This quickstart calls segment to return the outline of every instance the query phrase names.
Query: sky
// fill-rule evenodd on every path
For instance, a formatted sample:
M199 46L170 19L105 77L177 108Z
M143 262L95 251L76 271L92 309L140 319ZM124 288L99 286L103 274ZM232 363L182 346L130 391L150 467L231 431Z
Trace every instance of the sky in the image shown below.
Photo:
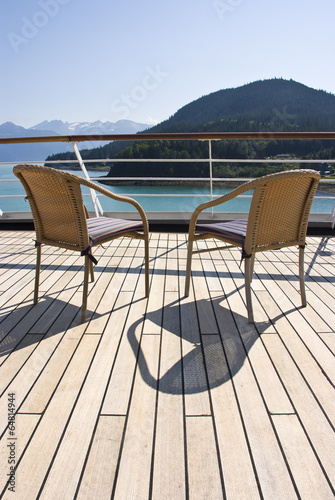
M0 93L1 97L0 124L9 121L27 128L46 120L58 119L67 122L115 121L126 119L147 124L155 124L167 119L183 106L203 96L221 89L238 87L251 82L271 78L292 79L308 86L335 94L334 36L335 0L73 0L2 0L0 24Z

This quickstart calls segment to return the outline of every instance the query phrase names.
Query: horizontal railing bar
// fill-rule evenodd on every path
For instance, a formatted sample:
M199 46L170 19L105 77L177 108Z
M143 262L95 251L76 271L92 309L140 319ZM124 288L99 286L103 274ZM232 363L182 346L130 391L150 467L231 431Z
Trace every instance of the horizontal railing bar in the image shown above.
M199 197L211 197L211 194L195 193L191 194L181 193L183 194L161 193L157 194L149 193L122 193L122 196L135 197L165 197L169 198L178 197L190 197L194 198ZM25 198L27 195L0 195L0 198ZM330 196L316 195L314 199L322 199L331 200L335 201L335 198ZM252 198L252 195L238 195L237 198ZM219 198L223 194L213 194L213 198ZM89 197L89 194L83 193L83 197ZM100 197L104 197L104 195L98 193L97 196Z
M218 162L245 163L335 163L335 159L327 159L323 160L317 159L214 159L213 157L212 162Z
M122 193L122 196L143 197L193 197L191 198L200 197L211 197L211 195L209 194L196 193L192 194L175 194L165 193L155 194L135 193ZM0 198L25 198L27 195L0 195ZM252 198L252 195L239 195L240 198ZM83 197L89 197L89 194L83 193ZM222 195L218 194L212 197L218 198ZM102 197L105 195L97 194L98 197ZM334 199L333 197L329 199Z
M28 143L47 142L71 142L100 141L127 141L160 140L209 140L250 139L254 140L275 139L335 139L335 132L273 132L266 131L262 132L217 132L207 133L203 132L191 133L149 133L127 134L95 134L89 135L41 136L13 138L0 138L0 144Z
M27 196L25 195L0 195L0 198L24 198Z
M138 163L143 162L148 163L152 162L159 163L167 163L171 162L178 163L195 163L193 162L202 163L209 163L209 158L196 158L192 159L170 158L147 158L149 159L141 158L114 158L116 159L85 160L85 163L97 163L101 162L108 163L119 162L117 163L127 162L131 162ZM318 159L248 159L227 159L217 158L219 159L212 158L212 162L229 163L335 163L335 159L326 159L322 160ZM66 162L71 163L75 162L75 160L69 160ZM46 161L42 163L55 163L53 162ZM58 160L58 163L62 163L62 160Z
M179 219L180 213L189 221L193 213L192 211L173 211L161 212L156 210L150 211L150 210L145 213L153 215L154 214L165 220L166 216L176 215ZM244 216L242 218L247 218L249 212L229 212L215 211L214 214L215 218L219 218L221 214L222 215L229 215L231 219L236 218L241 218L242 214ZM117 213L120 214L120 218L134 217L138 216L138 212L134 211L124 212L115 211L111 210L106 210L105 213L106 216L112 216ZM9 219L16 214L20 214L22 216L27 216L32 218L32 215L30 211L20 211L16 212L5 212ZM310 213L310 220L314 221L319 216L330 219L332 215L331 213ZM209 213L207 210L201 213L207 216ZM89 214L93 214L95 211L88 209Z
M167 163L171 162L178 163L202 163L209 163L209 158L182 159L170 158L171 159L151 158L147 159L141 158L117 158L115 159L85 159L85 163L114 163L131 162L138 163L142 162L147 163L153 162L160 163ZM335 163L335 159L267 159L242 159L212 158L211 162L230 163L277 163L281 164L286 163ZM77 163L76 159L71 160L59 160L31 161L33 160L10 162L0 162L0 165L33 164L54 164Z
M211 178L205 178L201 177L191 178L158 177L149 177L145 178L141 177L113 177L101 176L99 177L90 177L90 181L102 181L100 180L111 182L116 181L120 182L129 181L135 181L154 182L152 181L164 182L168 181L175 182L209 182ZM231 177L229 178L213 178L212 181L215 182L225 182L229 183L240 182L245 182L256 179L254 178L237 178ZM17 179L0 179L0 183L5 183L10 182L17 183L21 182ZM331 178L323 178L325 179L320 179L320 183L335 183L335 179Z
M91 180L125 181L171 181L183 182L185 181L198 182L196 181L205 182L209 182L211 178L203 177L142 177L113 177L101 176L99 177L90 177L90 181ZM235 182L239 181L244 182L248 180L252 180L255 178L213 178L212 181L222 181ZM20 182L19 179L0 179L0 182Z

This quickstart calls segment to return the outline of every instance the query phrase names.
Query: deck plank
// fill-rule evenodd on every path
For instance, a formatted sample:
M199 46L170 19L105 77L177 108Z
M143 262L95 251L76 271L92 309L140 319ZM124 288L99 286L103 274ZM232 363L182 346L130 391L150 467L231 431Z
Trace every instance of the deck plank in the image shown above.
M181 344L179 315L175 307L169 307L178 300L178 292L165 292L164 302L166 312L164 314L160 357L158 394L153 472L152 499L161 500L163 491L165 498L186 499L185 478L185 450L183 446L184 438L184 420L183 397L182 369L180 361L181 357Z
M208 286L202 264L201 256L196 254L192 260L192 269L194 292L195 301L198 313L200 329L203 334L218 334L218 328L215 317L211 302L208 296ZM197 245L200 250L202 245Z
M320 498L324 500L328 499L330 500L334 498L332 490L321 469L316 457L313 452L309 444L305 433L298 420L297 415L274 415L273 419L276 429L297 488L301 499L305 499Z
M127 421L114 496L115 500L122 500L126 498L149 498L152 463L152 451L153 447L157 392L160 343L160 336L147 334L142 337L137 370L132 396L131 404Z
M160 335L161 332L164 296L165 276L166 266L167 238L160 240L156 239L152 239L150 250L150 260L153 264L151 267L151 272L152 274L150 286L150 293L147 307L147 311L144 324L143 331L144 334L155 334Z
M229 369L221 342L218 341L218 336L205 335L203 339L206 364L209 380L217 437L218 445L222 463L224 485L227 498L244 500L260 499L260 496L246 437L234 389L234 383L230 375ZM238 470L238 479L236 472Z
M165 291L178 292L179 290L179 273L180 271L178 263L178 245L176 235L169 235L168 240L168 252L166 266L166 274Z
M110 416L102 415L99 419L96 431L95 431L87 462L85 467L83 476L77 496L78 500L92 500L93 498L101 500L105 499L110 500L112 496L113 488L118 461L125 422L125 416L117 416L119 415Z
M210 401L209 400L207 379L202 349L201 337L197 312L194 299L193 290L191 288L189 297L183 298L180 309L181 319L182 345L182 363L184 386L185 412L185 416L200 416L211 415Z
M212 417L190 417L186 418L187 459L188 481L189 498L197 500L211 498L218 500L224 498L224 494L221 477L219 464L217 456L217 448L215 438Z
M264 340L274 362L277 368L298 415L321 462L332 484L335 485L335 436L332 426L335 420L329 421L322 410L310 389L301 375L291 357L279 339L274 336L267 336ZM329 382L324 387L329 398L330 392ZM334 406L334 400L330 403Z
M117 415L126 416L130 402L133 383L137 363L137 359L139 351L145 312L147 304L147 299L143 298L142 290L136 288L132 304L130 305L128 317L126 319L123 333L118 352L108 384L101 412L102 415Z

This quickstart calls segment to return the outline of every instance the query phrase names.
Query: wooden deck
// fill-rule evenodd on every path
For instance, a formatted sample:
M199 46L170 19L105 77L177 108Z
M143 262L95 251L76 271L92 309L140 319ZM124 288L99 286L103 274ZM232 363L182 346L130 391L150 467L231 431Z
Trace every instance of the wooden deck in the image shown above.
M297 252L293 249L265 253L256 260L253 298L256 324L248 325L246 318L243 282L238 251L216 252L194 256L192 290L189 299L183 298L186 257L186 234L151 234L151 292L149 300L144 298L143 243L123 238L97 250L96 280L90 287L88 306L90 321L79 324L83 257L48 247L43 248L40 302L32 306L35 260L34 233L2 231L1 236L0 289L0 333L1 337L0 378L1 389L0 412L0 490L4 499L169 499L270 499L333 499L335 480L335 362L335 239L331 237L309 237L306 251L307 291L308 308L300 308L297 274ZM8 483L12 459L16 466L13 494Z

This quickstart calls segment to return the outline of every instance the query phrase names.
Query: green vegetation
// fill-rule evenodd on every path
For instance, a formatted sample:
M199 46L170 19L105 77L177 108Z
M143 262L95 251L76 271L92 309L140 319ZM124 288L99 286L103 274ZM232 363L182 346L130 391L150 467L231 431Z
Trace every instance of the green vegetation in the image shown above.
M320 159L320 164L303 164L304 168L315 168L329 170L328 166L322 160L335 157L335 141L331 147L327 141L272 141L249 141L225 140L212 142L212 159L224 158L239 159L277 158L284 150L291 158L310 159ZM208 142L198 141L145 141L140 143L135 143L117 153L114 158L154 159L159 158L166 159L173 158L177 159L208 158ZM120 176L127 177L208 177L208 161L183 163L175 162L144 162L136 163L131 162L112 163L109 176L116 177ZM256 177L280 170L294 168L291 163L285 163L285 157L282 163L228 163L213 162L213 177ZM294 164L297 168L300 164Z

